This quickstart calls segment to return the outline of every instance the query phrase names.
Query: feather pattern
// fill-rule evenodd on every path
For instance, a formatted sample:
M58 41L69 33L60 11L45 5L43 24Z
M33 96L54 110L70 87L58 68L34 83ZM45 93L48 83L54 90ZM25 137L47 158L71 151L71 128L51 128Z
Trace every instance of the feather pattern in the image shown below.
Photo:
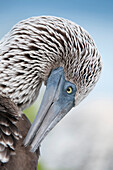
M0 162L7 163L10 157L10 156L15 154L16 139L17 140L18 140L22 137L16 125L16 124L21 116L21 113L15 104L8 98L0 95Z
M100 75L102 67L100 55L94 42L88 32L78 25L68 20L61 18L49 16L44 16L40 17L33 17L22 21L16 24L11 30L0 42L0 93L7 95L22 109L26 108L34 102L38 95L41 84L46 81L52 69L61 66L64 68L65 74L66 79L71 82L76 84L77 90L75 104L78 104L82 99L88 95L95 85Z

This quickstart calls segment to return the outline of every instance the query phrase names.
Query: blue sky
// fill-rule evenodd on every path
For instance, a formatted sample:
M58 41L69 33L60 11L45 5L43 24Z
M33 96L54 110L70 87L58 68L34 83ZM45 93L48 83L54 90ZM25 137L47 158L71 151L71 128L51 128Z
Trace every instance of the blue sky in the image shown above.
M93 1L89 0L9 0L11 1L5 0L0 0L0 38L9 31L14 24L23 19L33 16L48 15L52 15L66 18L71 20L75 22L85 28L91 35L95 41L98 48L101 54L103 63L103 71L100 79L95 89L95 92L91 93L90 97L94 97L96 98L100 97L104 97L113 98L113 44L113 0L97 0Z
M1 29L5 28L4 29L4 32L17 22L23 19L27 18L31 16L44 15L54 15L59 16L70 19L70 20L74 20L79 23L80 22L81 24L81 20L84 20L82 26L84 23L84 21L87 25L86 19L90 19L97 18L98 21L99 17L102 21L109 20L109 21L113 19L113 1L111 0L97 0L93 1L89 0L64 0L9 0L11 1L5 0L0 0L0 20L2 25Z

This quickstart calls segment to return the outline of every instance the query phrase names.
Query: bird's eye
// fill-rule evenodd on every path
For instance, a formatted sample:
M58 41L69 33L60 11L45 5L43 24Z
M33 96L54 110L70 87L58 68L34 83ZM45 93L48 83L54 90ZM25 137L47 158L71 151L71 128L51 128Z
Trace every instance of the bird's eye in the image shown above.
M68 94L71 94L73 90L72 87L69 86L66 91Z

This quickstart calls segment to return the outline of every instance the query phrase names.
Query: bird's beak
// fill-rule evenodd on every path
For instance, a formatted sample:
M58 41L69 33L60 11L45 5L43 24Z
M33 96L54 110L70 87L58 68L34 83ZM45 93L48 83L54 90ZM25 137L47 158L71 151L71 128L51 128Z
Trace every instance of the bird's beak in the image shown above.
M66 114L74 105L74 100L71 100L65 97L65 94L63 94L63 90L64 86L66 79L65 81L64 71L62 67L60 67L57 69L52 71L48 79L45 93L40 107L37 115L26 137L24 141L24 145L27 146L27 145L31 145L31 152L35 152L36 150L39 146L41 142L49 132Z

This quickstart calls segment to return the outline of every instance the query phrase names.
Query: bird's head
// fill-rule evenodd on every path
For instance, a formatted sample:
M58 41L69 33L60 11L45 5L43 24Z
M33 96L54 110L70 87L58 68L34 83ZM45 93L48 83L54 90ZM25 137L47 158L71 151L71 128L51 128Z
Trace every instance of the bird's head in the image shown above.
M31 151L34 152L39 146L41 142L50 131L74 106L80 103L80 101L84 99L94 87L99 77L102 68L101 63L101 59L95 44L92 39L89 35L84 29L77 25L69 21L62 19L63 23L63 28L67 29L65 34L59 31L59 37L62 36L59 40L63 47L65 52L64 51L63 57L59 58L58 54L58 61L56 60L45 69L45 75L44 73L46 84L46 90L40 107L37 115L29 131L27 136L24 141L25 145L31 145ZM53 36L54 39L54 33Z
M18 104L22 109L31 104L36 98L40 87L43 80L46 84L46 90L40 107L37 115L26 137L24 142L25 146L27 145L31 145L31 151L35 151L38 147L43 139L49 132L71 109L71 108L80 103L89 93L93 88L99 78L101 71L102 67L101 62L101 58L94 42L91 37L83 28L76 24L70 21L60 18L48 16L44 16L40 17L34 17L20 22L1 40L0 45L0 53L3 57L2 62L4 63L0 65L1 74L0 80L4 79L5 84L0 87L0 91L7 92L14 102Z
M41 142L44 138L49 132L71 109L75 104L75 96L77 89L76 90L76 85L65 79L65 76L64 69L61 67L58 68L53 70L52 71L47 81L45 94L44 94L42 102L38 113L31 127L25 140L25 145L31 144L31 151L33 151L33 152L37 149Z

